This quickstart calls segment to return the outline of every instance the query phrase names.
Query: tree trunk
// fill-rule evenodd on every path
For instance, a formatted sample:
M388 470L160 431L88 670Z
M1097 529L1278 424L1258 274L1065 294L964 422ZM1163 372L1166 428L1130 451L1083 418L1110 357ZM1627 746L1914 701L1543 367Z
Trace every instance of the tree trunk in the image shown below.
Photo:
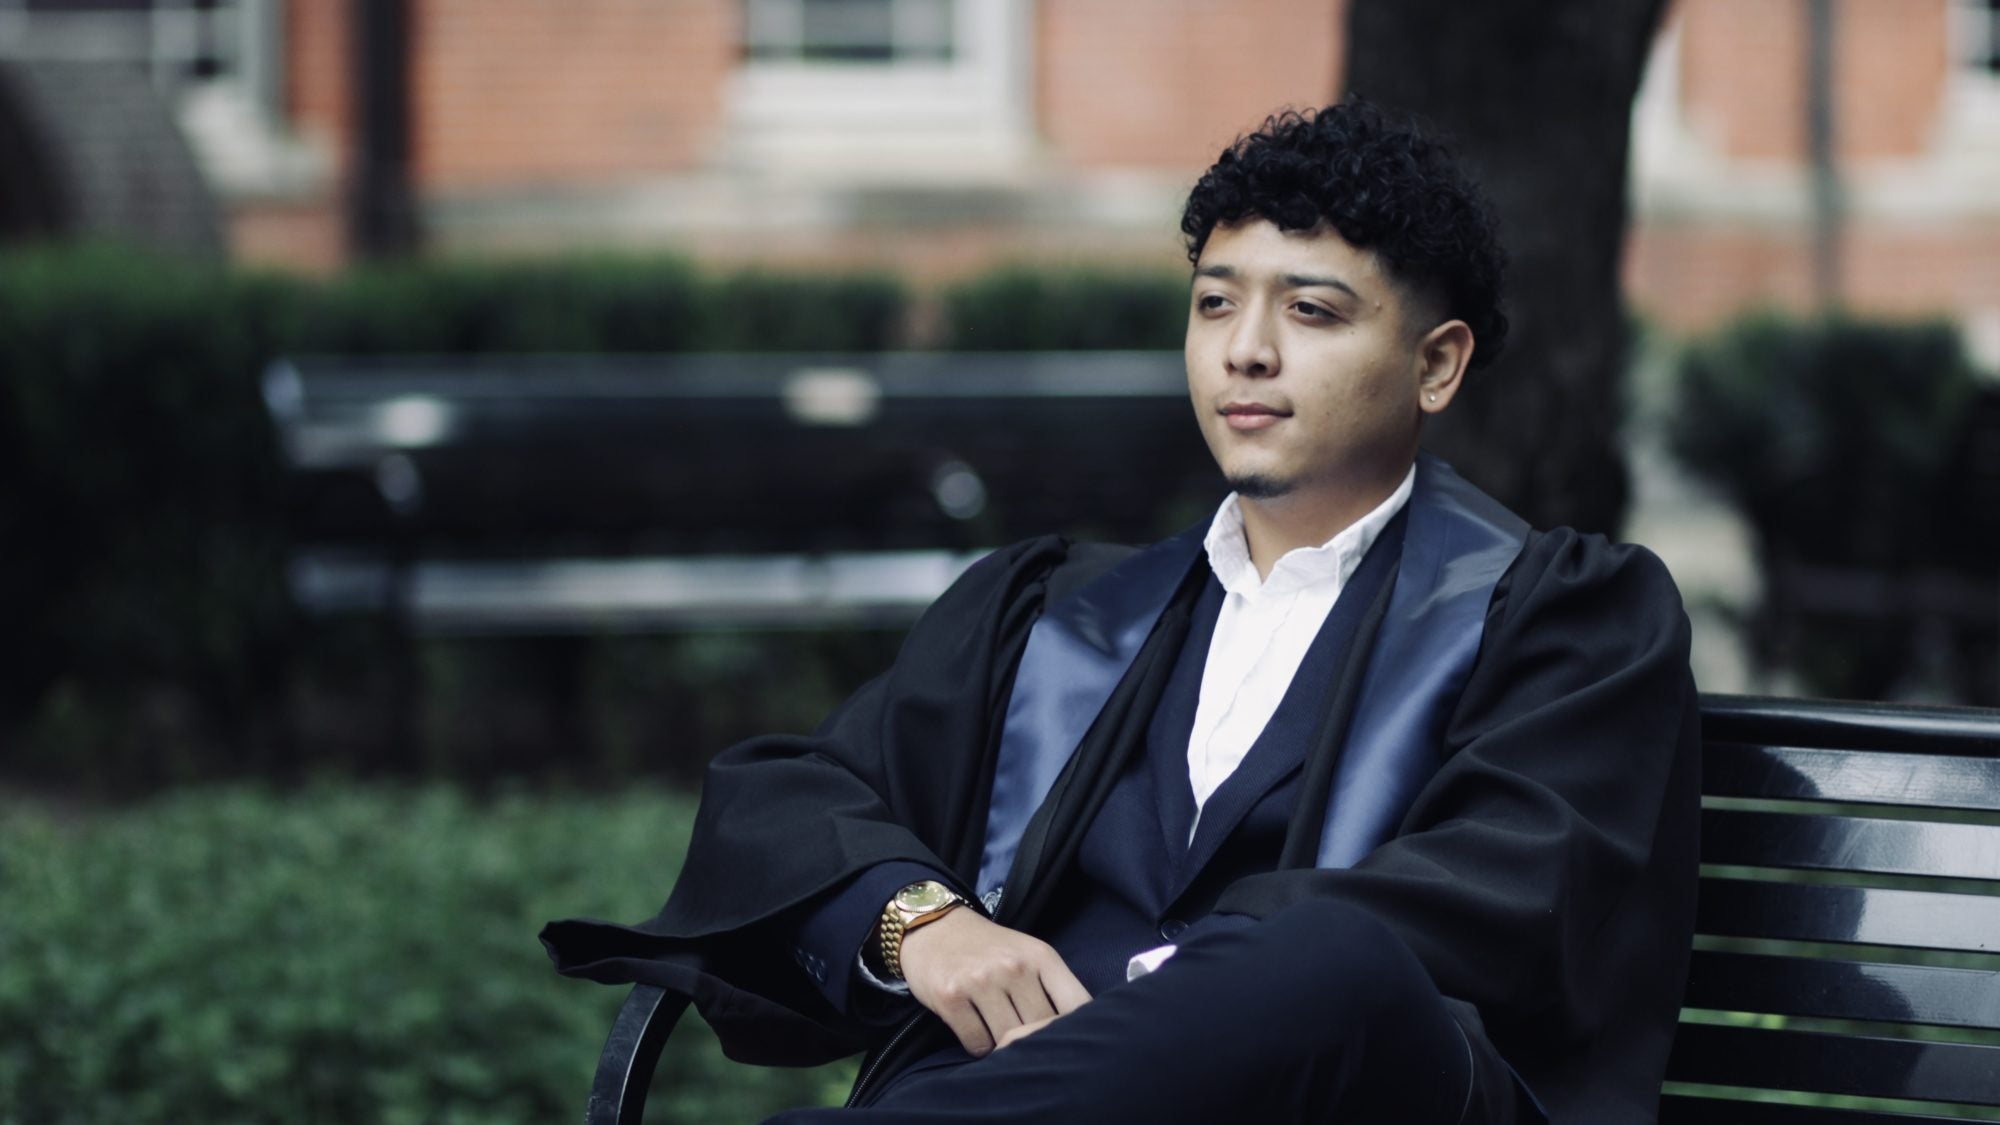
M1424 443L1536 525L1617 532L1630 489L1619 436L1628 340L1618 272L1627 218L1626 172L1631 106L1665 0L1524 0L1518 3L1465 3L1461 0L1352 0L1348 18L1348 89L1384 107L1410 111L1445 134L1488 191L1500 215L1502 240L1511 257L1507 307L1511 328L1505 352L1495 364L1472 373L1450 411L1430 424Z

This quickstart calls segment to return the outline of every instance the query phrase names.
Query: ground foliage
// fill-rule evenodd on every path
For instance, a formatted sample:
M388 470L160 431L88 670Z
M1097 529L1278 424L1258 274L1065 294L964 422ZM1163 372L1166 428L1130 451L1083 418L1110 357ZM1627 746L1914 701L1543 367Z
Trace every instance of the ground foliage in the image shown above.
M681 861L692 803L644 788L613 797L503 795L475 802L444 786L405 789L317 786L290 795L249 787L190 788L121 809L62 810L15 799L0 807L0 1124L43 1125L126 1122L544 1122L579 1118L596 1056L623 991L556 977L534 937L544 920L569 914L631 919L655 910ZM655 1095L655 1120L740 1121L842 1095L852 1067L806 1071L757 1070L724 1061L700 1022L690 1016L672 1042Z

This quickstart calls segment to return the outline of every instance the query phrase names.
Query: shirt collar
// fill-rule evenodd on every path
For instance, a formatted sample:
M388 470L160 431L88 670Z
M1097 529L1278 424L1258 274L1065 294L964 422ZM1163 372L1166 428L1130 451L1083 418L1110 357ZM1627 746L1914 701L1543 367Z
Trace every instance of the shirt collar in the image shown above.
M1227 593L1251 598L1290 593L1314 584L1331 582L1336 589L1346 583L1382 530L1406 504L1413 492L1415 469L1413 464L1397 488L1379 505L1320 546L1291 549L1277 561L1268 578L1261 580L1249 556L1239 497L1233 491L1223 501L1213 519L1204 544L1211 569Z

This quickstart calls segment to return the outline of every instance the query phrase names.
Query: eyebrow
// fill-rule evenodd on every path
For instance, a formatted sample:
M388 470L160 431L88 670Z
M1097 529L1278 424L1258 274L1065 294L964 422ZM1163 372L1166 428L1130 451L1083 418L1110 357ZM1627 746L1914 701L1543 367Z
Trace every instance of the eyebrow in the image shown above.
M1289 288L1325 287L1337 289L1359 300L1364 299L1353 287L1336 278L1297 274L1285 274L1281 279ZM1209 277L1224 280L1237 280L1238 274L1234 268L1226 265L1210 265L1197 268L1194 273L1198 277Z

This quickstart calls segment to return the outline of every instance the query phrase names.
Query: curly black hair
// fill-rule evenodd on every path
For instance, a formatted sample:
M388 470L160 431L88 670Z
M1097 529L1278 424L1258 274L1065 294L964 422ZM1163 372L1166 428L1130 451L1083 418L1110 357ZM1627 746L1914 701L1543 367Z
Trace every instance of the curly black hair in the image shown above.
M1191 261L1197 261L1214 227L1262 217L1285 230L1308 230L1326 221L1351 245L1374 252L1389 274L1412 292L1437 301L1446 317L1464 320L1477 341L1472 366L1483 366L1501 354L1509 324L1500 307L1506 262L1491 205L1441 142L1425 135L1414 122L1398 118L1365 101L1353 100L1316 111L1284 111L1268 117L1257 132L1238 138L1196 184L1187 201L1181 223Z

